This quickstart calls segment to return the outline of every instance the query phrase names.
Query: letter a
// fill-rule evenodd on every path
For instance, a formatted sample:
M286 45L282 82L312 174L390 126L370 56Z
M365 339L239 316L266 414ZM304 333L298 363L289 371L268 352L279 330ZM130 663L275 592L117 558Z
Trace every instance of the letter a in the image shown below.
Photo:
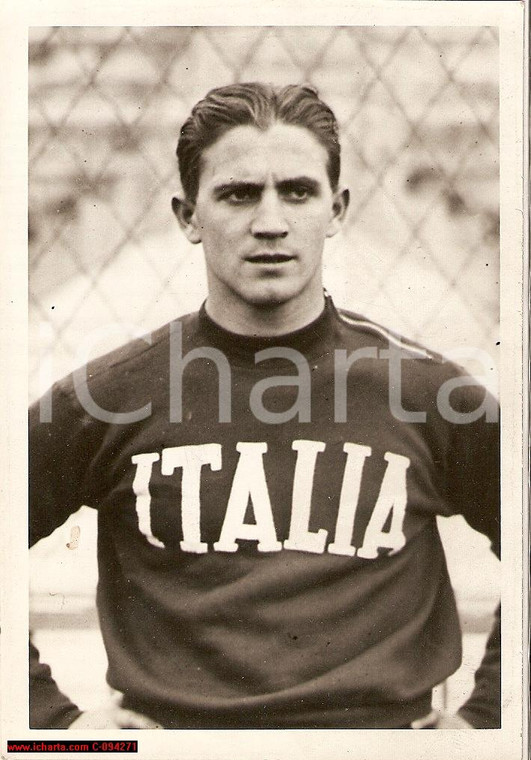
M377 501L365 533L363 546L357 551L357 556L366 559L373 559L377 557L379 548L388 548L394 553L398 552L405 544L405 537L403 531L403 524L407 502L406 472L410 464L409 458L388 452L383 456L388 464ZM383 532L383 528L388 518L392 512L391 525L388 532Z
M282 544L277 540L263 463L263 455L267 450L267 442L245 443L238 442L236 448L240 455L233 481L224 522L219 539L214 545L215 551L236 552L239 547L235 539L258 540L257 548L261 552L281 551ZM256 524L245 524L244 519L250 499L256 520Z

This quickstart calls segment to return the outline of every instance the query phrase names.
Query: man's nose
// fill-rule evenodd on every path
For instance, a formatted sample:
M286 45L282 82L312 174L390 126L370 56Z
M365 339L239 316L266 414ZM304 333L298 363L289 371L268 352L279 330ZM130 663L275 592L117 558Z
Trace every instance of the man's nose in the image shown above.
M282 203L276 192L269 192L265 191L256 207L251 223L251 231L254 236L259 239L266 239L285 238L288 233L288 226Z

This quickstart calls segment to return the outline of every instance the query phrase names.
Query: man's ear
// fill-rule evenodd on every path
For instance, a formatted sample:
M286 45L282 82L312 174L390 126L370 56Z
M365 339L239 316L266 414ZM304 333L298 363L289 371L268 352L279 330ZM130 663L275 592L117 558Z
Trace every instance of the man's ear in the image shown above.
M347 212L350 200L350 194L349 189L345 188L335 192L332 207L332 214L326 234L326 237L333 237L341 228Z
M196 244L201 242L201 235L195 217L195 208L194 204L184 199L177 197L172 197L172 209L184 234L191 243Z

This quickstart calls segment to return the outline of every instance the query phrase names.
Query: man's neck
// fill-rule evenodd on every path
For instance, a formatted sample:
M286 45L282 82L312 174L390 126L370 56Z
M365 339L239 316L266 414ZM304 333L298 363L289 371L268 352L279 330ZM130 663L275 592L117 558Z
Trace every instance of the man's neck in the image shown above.
M325 303L324 293L322 289L318 298L314 298L310 303L291 301L281 304L256 305L238 302L229 304L227 300L219 301L209 296L205 304L206 312L211 319L226 330L241 335L251 335L263 337L280 335L290 333L302 328L314 321L322 313Z

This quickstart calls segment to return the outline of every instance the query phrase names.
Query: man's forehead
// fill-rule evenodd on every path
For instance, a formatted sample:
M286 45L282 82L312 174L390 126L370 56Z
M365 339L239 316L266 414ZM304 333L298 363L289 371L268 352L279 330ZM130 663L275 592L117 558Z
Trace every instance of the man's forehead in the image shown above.
M239 125L230 129L204 151L202 158L202 173L205 179L210 179L227 174L223 181L236 180L246 182L260 181L262 174L265 179L272 171L278 179L288 179L294 176L307 175L322 178L326 172L328 156L326 150L312 133L306 128L277 122L265 131L254 126Z

